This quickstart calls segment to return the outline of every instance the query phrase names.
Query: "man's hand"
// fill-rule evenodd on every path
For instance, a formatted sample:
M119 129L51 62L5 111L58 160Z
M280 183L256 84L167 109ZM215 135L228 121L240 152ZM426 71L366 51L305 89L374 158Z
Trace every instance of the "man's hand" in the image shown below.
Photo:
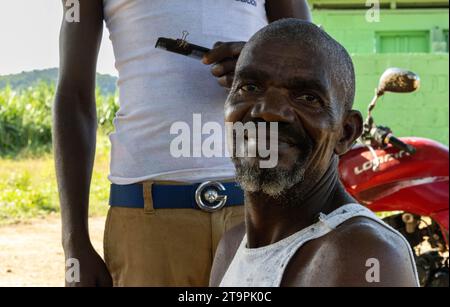
M232 83L233 83L235 67L239 56L246 42L218 42L214 44L214 45L212 50L204 56L203 63L207 65L211 65L211 73L218 79L218 83L222 86L226 88L231 88Z
M73 248L69 251L66 252L66 259L71 258L78 260L80 270L79 275L80 279L79 282L68 282L66 279L66 287L111 287L113 284L111 276L103 260L95 250L89 242L89 245L85 247Z
M234 78L234 73L237 60L246 42L217 42L209 53L204 56L203 63L207 65L212 65L211 70L212 74L217 77L220 85L230 89ZM284 18L297 18L309 21L311 21L311 16L308 5L306 0L266 0L266 11L269 23Z

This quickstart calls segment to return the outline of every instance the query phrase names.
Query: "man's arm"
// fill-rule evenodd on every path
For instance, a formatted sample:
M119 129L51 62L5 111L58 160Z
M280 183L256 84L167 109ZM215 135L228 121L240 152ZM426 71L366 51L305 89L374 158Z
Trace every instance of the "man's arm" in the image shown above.
M297 253L286 268L284 284L288 286L362 287L417 287L417 282L414 271L415 264L409 253L408 243L396 234L375 222L367 219L358 217L344 223L331 233L323 238L310 243L316 245L311 249L315 252L309 253L306 246L302 247L302 253ZM305 269L304 264L308 264Z
M53 112L53 136L55 163L61 208L62 224L62 242L66 258L76 258L80 265L80 283L65 283L74 286L98 286L111 285L111 278L102 259L95 251L90 242L88 230L88 208L90 184L95 153L97 123L95 97L95 85L96 65L103 27L103 13L102 0L79 0L80 6L80 22L70 22L65 19L66 12L72 7L66 7L67 1L63 0L64 13L60 35L60 64L59 77Z
M409 252L410 246L403 238L374 221L363 218L356 218L341 226L343 226L337 233L333 241L336 249L339 253L338 261L334 272L330 277L334 281L332 286L353 286L376 287L417 287L417 282L414 270L415 264Z
M226 88L230 88L234 78L234 72L238 57L246 42L229 42L225 43L221 42L217 42L213 47L213 49L203 58L203 63L208 65L213 64L211 68L211 72L217 79L220 85ZM306 0L266 0L266 14L270 23L283 18L296 18L311 21L311 15Z

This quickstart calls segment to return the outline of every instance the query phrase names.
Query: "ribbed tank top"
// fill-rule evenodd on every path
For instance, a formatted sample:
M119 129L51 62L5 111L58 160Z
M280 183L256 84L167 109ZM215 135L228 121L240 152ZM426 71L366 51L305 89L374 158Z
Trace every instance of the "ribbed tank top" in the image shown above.
M327 215L321 213L319 217L319 221L303 229L298 232L275 243L270 245L251 249L247 248L247 236L245 235L231 263L220 284L221 287L279 287L282 281L285 269L291 259L301 246L307 242L316 239L325 235L349 219L356 217L366 217L378 223L402 239L408 247L413 269L416 279L417 285L419 285L418 277L413 254L409 244L401 234L378 218L372 211L358 204L348 204L339 208Z

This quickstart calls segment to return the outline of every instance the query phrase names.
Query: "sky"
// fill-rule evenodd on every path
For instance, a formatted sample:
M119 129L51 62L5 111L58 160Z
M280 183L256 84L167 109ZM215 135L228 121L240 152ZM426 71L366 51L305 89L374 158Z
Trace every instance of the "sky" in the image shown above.
M59 62L58 45L59 30L62 18L62 0L0 0L0 75L3 75L38 69L57 67ZM97 72L117 75L114 65L114 57L111 43L109 39L109 34L105 28L97 68Z

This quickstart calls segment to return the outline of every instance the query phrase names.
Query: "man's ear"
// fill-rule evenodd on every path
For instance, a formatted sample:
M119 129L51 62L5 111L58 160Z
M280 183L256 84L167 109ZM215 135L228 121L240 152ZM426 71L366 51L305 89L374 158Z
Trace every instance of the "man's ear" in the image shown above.
M363 120L362 116L360 112L356 110L351 110L347 112L343 121L343 127L340 138L338 142L335 147L334 152L339 156L344 154L350 149L357 138L361 135L363 127Z

